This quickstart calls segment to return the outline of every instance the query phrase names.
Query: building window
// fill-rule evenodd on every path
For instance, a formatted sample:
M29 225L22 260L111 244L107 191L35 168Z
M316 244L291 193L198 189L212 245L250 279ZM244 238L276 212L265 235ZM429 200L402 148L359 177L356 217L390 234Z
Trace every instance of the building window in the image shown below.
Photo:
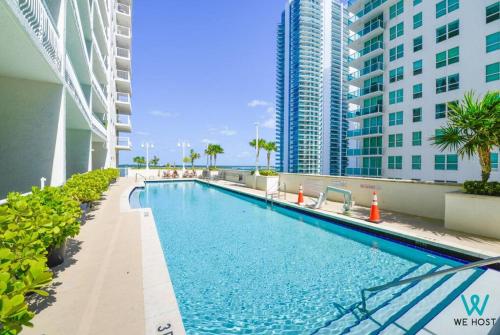
M422 108L418 107L420 108L414 108L412 112L413 114L413 122L421 122L422 120Z
M390 40L392 40L404 34L404 24L405 23L401 22L396 25L390 28Z
M442 136L443 132L443 130L439 128L440 129L436 129L435 132L435 138L438 138Z
M459 8L459 0L443 0L437 3L436 4L436 18L438 18Z
M500 49L500 32L497 32L486 36L486 51L487 53L490 52Z
M435 170L458 170L458 156L455 154L450 154L446 155L435 155Z
M403 102L403 89L397 89L399 90L391 91L389 93L389 104L393 104Z
M401 0L399 2L391 6L389 11L390 13L390 17L391 19L403 13L404 9L404 2L405 1Z
M459 74L457 73L458 74L451 75L447 77L443 77L436 79L436 94L443 93L448 91L455 90L459 88Z
M491 169L494 170L498 170L499 166L499 154L497 153L490 153L490 161Z
M496 2L486 7L486 23L489 23L494 21L500 18L500 1L496 1Z
M391 169L402 169L402 156L388 156L388 168Z
M422 12L419 13L414 15L413 18L413 29L417 29L418 27L422 26L423 22L422 16Z
M459 47L456 47L436 54L436 68L440 68L445 66L448 65L459 62Z
M404 55L404 48L403 44L401 44L397 46L390 49L390 61L394 61L395 60L403 57Z
M435 118L438 119L445 118L447 115L447 110L446 103L435 104Z
M438 43L455 36L459 35L459 20L455 20L455 21L437 28L436 31L436 43Z
M389 114L389 126L392 126L399 125L403 124L403 111L397 111L399 112L394 112Z
M403 145L403 134L401 133L397 134L390 134L389 137L389 147L402 147Z
M418 60L413 62L413 75L417 75L422 73L422 64L423 66L422 60Z
M413 51L416 52L422 49L423 47L423 38L424 37L420 36L414 39L413 40Z
M413 99L421 98L423 94L422 92L423 88L422 83L413 85Z
M486 65L486 82L488 82L495 81L500 79L500 62L497 62L492 64Z
M404 75L404 69L403 67L399 67L397 68L389 71L389 81L392 83L403 79Z
M421 146L422 142L422 133L421 131L417 131L412 133L412 145L415 146Z
M421 156L419 155L413 155L412 158L412 169L415 170L420 170L421 168Z
M423 1L421 0L413 0L413 6L415 6L421 3Z

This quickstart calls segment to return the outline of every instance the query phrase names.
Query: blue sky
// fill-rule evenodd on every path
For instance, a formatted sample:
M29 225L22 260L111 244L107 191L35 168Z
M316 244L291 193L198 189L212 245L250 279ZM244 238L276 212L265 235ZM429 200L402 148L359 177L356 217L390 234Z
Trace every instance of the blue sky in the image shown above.
M264 139L273 140L275 136L274 123L276 32L284 0L147 0L134 2L133 13L132 80L132 131L133 152L120 152L120 163L129 163L135 155L146 155L139 145L146 141L154 142L155 148L152 152L160 157L160 164L181 162L181 151L176 145L178 140L188 140L196 151L202 153L207 140L218 143L225 149L225 154L218 157L218 164L239 165L253 164L254 153L247 143L255 136L254 122L261 122L260 131ZM265 163L265 155L261 155L261 164ZM202 159L198 163L202 164L206 160Z

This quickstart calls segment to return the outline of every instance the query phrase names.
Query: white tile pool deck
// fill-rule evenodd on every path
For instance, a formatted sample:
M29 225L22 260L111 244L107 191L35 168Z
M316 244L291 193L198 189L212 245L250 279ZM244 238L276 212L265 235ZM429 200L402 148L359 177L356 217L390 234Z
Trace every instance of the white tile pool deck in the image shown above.
M122 178L105 193L104 199L95 209L77 237L70 241L70 255L65 263L57 268L50 298L39 302L37 308L38 312L33 321L35 328L25 328L22 334L72 334L76 335L93 334L166 334L171 330L175 335L184 333L184 331L152 217L148 210L130 210L124 204L128 199L128 192L138 184L133 178ZM500 241L445 230L441 222L402 214L382 211L383 224L373 224L363 220L368 216L369 208L354 206L350 218L336 213L341 211L342 204L329 201L320 212L326 214L349 220L354 223L388 231L399 235L410 236L418 241L443 245L481 257L500 256ZM217 181L212 183L241 192L264 197L264 192L247 188L242 185L226 181ZM277 200L291 204L298 198L295 194L287 194L286 199ZM306 204L313 201L306 197Z

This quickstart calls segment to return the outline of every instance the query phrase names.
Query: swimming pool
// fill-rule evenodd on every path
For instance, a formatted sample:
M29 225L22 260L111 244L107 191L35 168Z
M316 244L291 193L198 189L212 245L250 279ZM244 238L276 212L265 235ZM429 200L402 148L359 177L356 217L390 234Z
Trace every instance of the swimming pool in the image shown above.
M360 300L361 289L458 265L457 261L352 229L293 210L277 206L271 209L262 201L198 182L163 182L159 183L146 183L146 188L136 190L134 198L138 199L141 207L148 207L152 209L186 331L190 334L286 334L331 334L352 333L365 334L389 331L396 320L405 326L404 333L414 333L429 321L446 305L481 275L482 270L472 270L408 285L376 293L368 301L371 317L367 318L356 307ZM435 291L442 292L437 297Z

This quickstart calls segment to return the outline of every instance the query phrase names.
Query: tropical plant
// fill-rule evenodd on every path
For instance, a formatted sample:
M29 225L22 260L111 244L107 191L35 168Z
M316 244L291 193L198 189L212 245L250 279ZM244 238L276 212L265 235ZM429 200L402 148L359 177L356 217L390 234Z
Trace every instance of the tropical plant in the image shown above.
M212 153L214 160L214 166L216 169L216 165L217 155L224 154L224 149L218 144L212 144Z
M257 163L259 161L260 151L260 150L264 148L266 144L266 141L262 138L258 140L258 143L255 138L249 142L249 145L254 148L256 148L256 159ZM257 144L257 149L256 147Z
M152 159L150 160L150 164L155 167L157 167L159 163L160 159L160 158L155 155L154 155Z
M190 157L186 156L187 157L184 157L182 161L184 162L182 163L189 164L191 161Z
M270 165L271 155L273 152L277 152L277 147L276 142L272 141L268 142L265 142L263 148L267 153L267 170L270 170Z
M433 144L440 148L441 152L447 149L455 150L462 159L465 156L470 158L476 154L478 155L481 167L481 178L483 183L487 182L490 176L491 170L490 154L493 147L500 147L500 91L491 91L486 93L482 99L476 98L473 90L465 93L463 100L460 102L454 102L448 103L448 121L446 125L440 128L439 135L431 137Z
M142 165L140 164L145 164L146 162L145 157L143 156L137 156L133 158L133 162L136 163L138 168Z
M207 157L207 165L212 166L212 152L211 148L212 150L210 143L207 148L204 151L204 153Z
M194 172L194 161L200 158L200 154L195 152L193 148L192 150L191 148L189 157L192 169Z

